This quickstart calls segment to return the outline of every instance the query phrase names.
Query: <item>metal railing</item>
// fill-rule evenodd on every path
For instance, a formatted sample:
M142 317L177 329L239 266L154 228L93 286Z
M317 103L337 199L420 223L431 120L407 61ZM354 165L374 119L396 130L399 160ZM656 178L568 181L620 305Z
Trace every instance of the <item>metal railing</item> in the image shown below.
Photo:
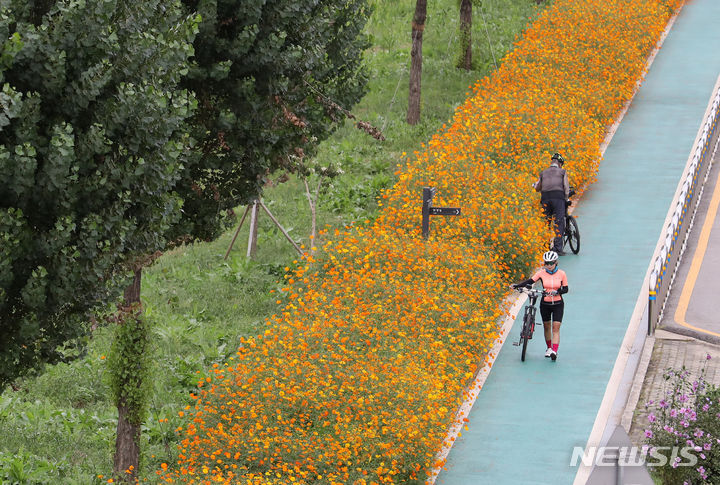
M680 191L674 202L672 217L661 235L663 241L659 252L654 261L649 281L648 318L648 335L652 335L661 318L678 263L686 244L686 240L694 218L702 188L707 177L711 163L713 140L718 136L718 118L720 118L720 88L716 90L700 134L692 152L692 157L687 166L679 183Z

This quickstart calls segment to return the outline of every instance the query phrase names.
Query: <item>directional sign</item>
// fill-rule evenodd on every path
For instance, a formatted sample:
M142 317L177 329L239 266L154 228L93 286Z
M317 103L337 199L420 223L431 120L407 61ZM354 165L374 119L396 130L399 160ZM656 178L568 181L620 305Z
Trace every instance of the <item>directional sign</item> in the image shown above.
M436 193L436 189L433 187L423 187L422 212L422 235L425 240L429 237L430 225L430 215L455 216L459 216L461 213L461 208L433 207L433 198Z
M455 216L461 214L461 208L441 207L429 207L429 214L432 215Z

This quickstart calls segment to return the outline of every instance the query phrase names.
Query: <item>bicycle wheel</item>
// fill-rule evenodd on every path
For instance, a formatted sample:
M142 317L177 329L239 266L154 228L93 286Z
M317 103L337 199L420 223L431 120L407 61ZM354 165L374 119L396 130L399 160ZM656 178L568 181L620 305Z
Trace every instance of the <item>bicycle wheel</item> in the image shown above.
M522 347L521 354L521 361L525 361L527 345L528 343L528 334L531 330L531 323L528 318L528 315L526 315L524 320L523 327L521 335L521 343Z
M580 247L580 235L577 223L573 216L568 215L566 218L566 225L564 238L566 243L568 244L571 250L574 254L578 254Z

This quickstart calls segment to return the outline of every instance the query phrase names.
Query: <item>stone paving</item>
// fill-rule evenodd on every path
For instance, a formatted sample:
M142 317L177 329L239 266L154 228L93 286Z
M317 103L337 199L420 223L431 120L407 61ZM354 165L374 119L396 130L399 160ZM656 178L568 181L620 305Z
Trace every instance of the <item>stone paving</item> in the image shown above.
M666 391L670 388L663 376L668 369L679 370L684 366L694 381L705 369L705 380L720 387L720 346L703 341L666 332L659 331L656 337L636 408L633 417L629 434L633 443L637 445L643 445L648 412L644 404L651 400L657 402L665 396ZM707 354L711 355L712 359L707 361Z

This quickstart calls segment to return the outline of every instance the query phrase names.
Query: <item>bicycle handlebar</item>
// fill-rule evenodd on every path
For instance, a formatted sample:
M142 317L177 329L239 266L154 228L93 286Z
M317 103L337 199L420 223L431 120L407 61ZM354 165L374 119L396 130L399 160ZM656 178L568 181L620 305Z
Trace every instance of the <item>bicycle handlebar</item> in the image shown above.
M516 288L511 286L511 288L515 289L516 291L530 295L541 296L555 296L551 292L543 289L537 289L525 287L518 287Z

